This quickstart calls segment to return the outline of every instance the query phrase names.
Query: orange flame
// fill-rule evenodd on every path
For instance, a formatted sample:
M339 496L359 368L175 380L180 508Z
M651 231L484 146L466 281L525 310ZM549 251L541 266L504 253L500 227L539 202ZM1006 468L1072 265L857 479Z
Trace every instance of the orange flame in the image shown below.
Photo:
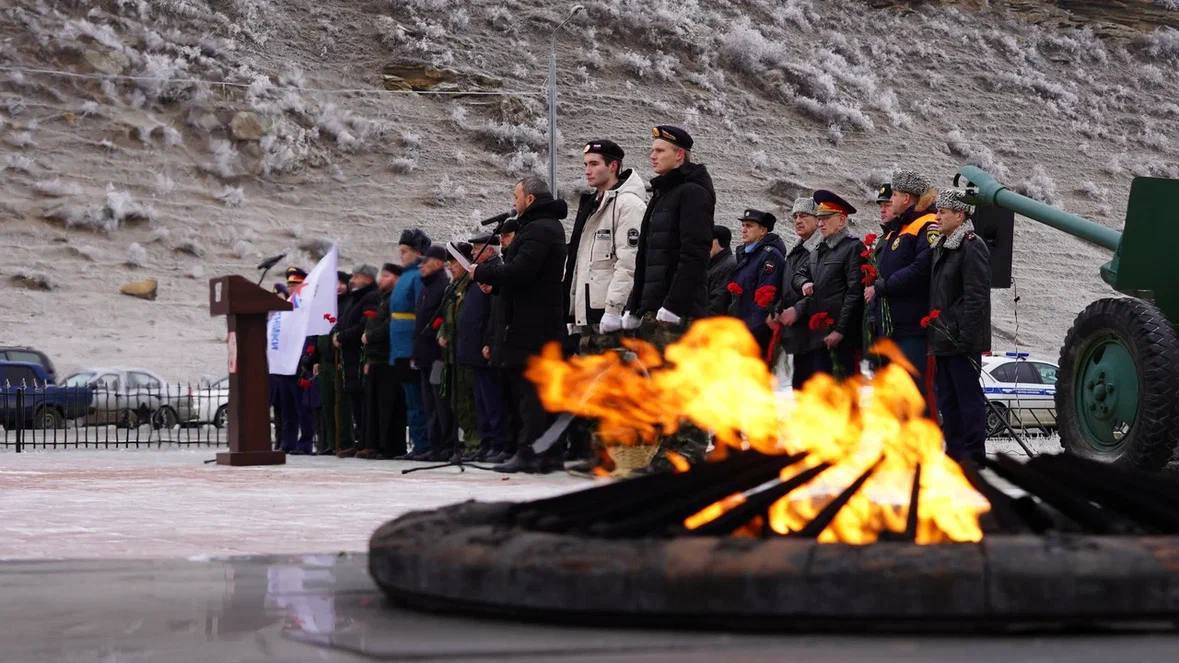
M868 381L859 376L840 382L828 375L816 375L789 399L777 396L773 379L744 323L732 318L714 318L697 321L680 340L662 353L644 341L624 339L624 350L564 360L555 343L531 360L526 375L536 384L544 407L599 420L598 434L605 444L648 444L675 432L684 420L713 433L717 448L713 456L722 456L724 448L751 449L770 454L807 452L806 460L783 470L783 481L821 462L831 467L770 506L767 527L781 535L799 531L858 477L872 469L868 478L819 536L819 542L874 543L883 531L905 531L914 474L920 466L916 542L925 544L952 541L980 541L982 534L978 519L990 506L968 483L960 467L942 452L943 435L935 423L923 417L924 399L905 369L911 367L891 341L879 342L871 351L894 359ZM745 500L737 493L687 518L686 527L699 528Z

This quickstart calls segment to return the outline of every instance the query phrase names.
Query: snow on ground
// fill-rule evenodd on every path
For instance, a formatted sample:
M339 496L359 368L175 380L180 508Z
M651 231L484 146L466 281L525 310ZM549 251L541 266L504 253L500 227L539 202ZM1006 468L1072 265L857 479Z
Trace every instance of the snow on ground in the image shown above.
M402 475L401 470L421 463L345 460L328 457L290 457L284 466L234 468L202 463L214 456L216 450L162 449L146 450L38 450L0 453L0 559L204 557L247 554L364 551L373 530L385 521L412 510L431 508L470 499L488 501L537 499L589 485L589 481L565 475L506 475L476 470L449 469Z

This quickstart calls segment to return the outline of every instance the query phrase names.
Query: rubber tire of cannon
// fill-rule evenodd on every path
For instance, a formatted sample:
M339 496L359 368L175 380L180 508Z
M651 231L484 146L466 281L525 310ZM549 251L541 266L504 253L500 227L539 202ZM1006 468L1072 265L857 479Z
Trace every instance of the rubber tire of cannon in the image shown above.
M1136 297L1102 299L1092 303L1078 315L1066 336L1059 359L1059 376L1055 396L1061 445L1067 452L1095 460L1151 471L1160 469L1168 463L1179 439L1179 413L1174 400L1179 384L1179 338L1170 322L1155 305ZM1094 441L1089 440L1076 409L1084 367L1079 366L1094 343L1111 337L1116 340L1130 353L1138 380L1138 400L1133 424L1117 445L1103 449Z

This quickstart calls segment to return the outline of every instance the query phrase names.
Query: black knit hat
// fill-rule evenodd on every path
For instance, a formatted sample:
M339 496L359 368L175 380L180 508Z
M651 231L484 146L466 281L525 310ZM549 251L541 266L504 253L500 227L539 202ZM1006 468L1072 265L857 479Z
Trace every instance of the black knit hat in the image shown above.
M500 230L500 234L515 233L519 231L520 227L519 220L512 218L503 223Z
M351 278L351 274L343 271L337 271L337 276L338 282L347 284Z
M713 225L712 236L722 248L729 248L731 245L731 240L732 234L729 228L719 225Z
M457 251L469 262L473 261L473 253L472 244L465 242L454 242L452 244ZM448 250L445 260L448 262L452 262L456 260L454 256Z
M426 258L434 258L445 261L449 254L443 245L439 244L431 244L424 253Z
M403 268L399 265L392 263L384 263L380 270L386 272L399 276L403 273Z

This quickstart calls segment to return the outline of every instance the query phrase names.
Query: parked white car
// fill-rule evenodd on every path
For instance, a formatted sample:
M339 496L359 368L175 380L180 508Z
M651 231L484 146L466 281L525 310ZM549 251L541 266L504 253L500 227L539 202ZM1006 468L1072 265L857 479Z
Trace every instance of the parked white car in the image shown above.
M188 421L193 423L212 424L218 428L223 428L226 422L229 397L229 378L225 377L210 384L203 384L193 390L191 417Z
M1055 394L1058 371L1058 366L1052 362L1032 357L1027 352L1005 352L982 356L981 380L985 395L994 407L987 410L987 436L1004 434L1006 430L1000 417L1005 417L1013 428L1037 428L1046 431L1056 428Z
M68 386L90 386L93 392L89 412L85 419L86 425L114 425L122 427L134 427L148 423L160 428L170 428L183 421L190 409L189 394L183 393L179 386L170 384L158 374L146 369L136 368L90 368L68 375L61 383Z

